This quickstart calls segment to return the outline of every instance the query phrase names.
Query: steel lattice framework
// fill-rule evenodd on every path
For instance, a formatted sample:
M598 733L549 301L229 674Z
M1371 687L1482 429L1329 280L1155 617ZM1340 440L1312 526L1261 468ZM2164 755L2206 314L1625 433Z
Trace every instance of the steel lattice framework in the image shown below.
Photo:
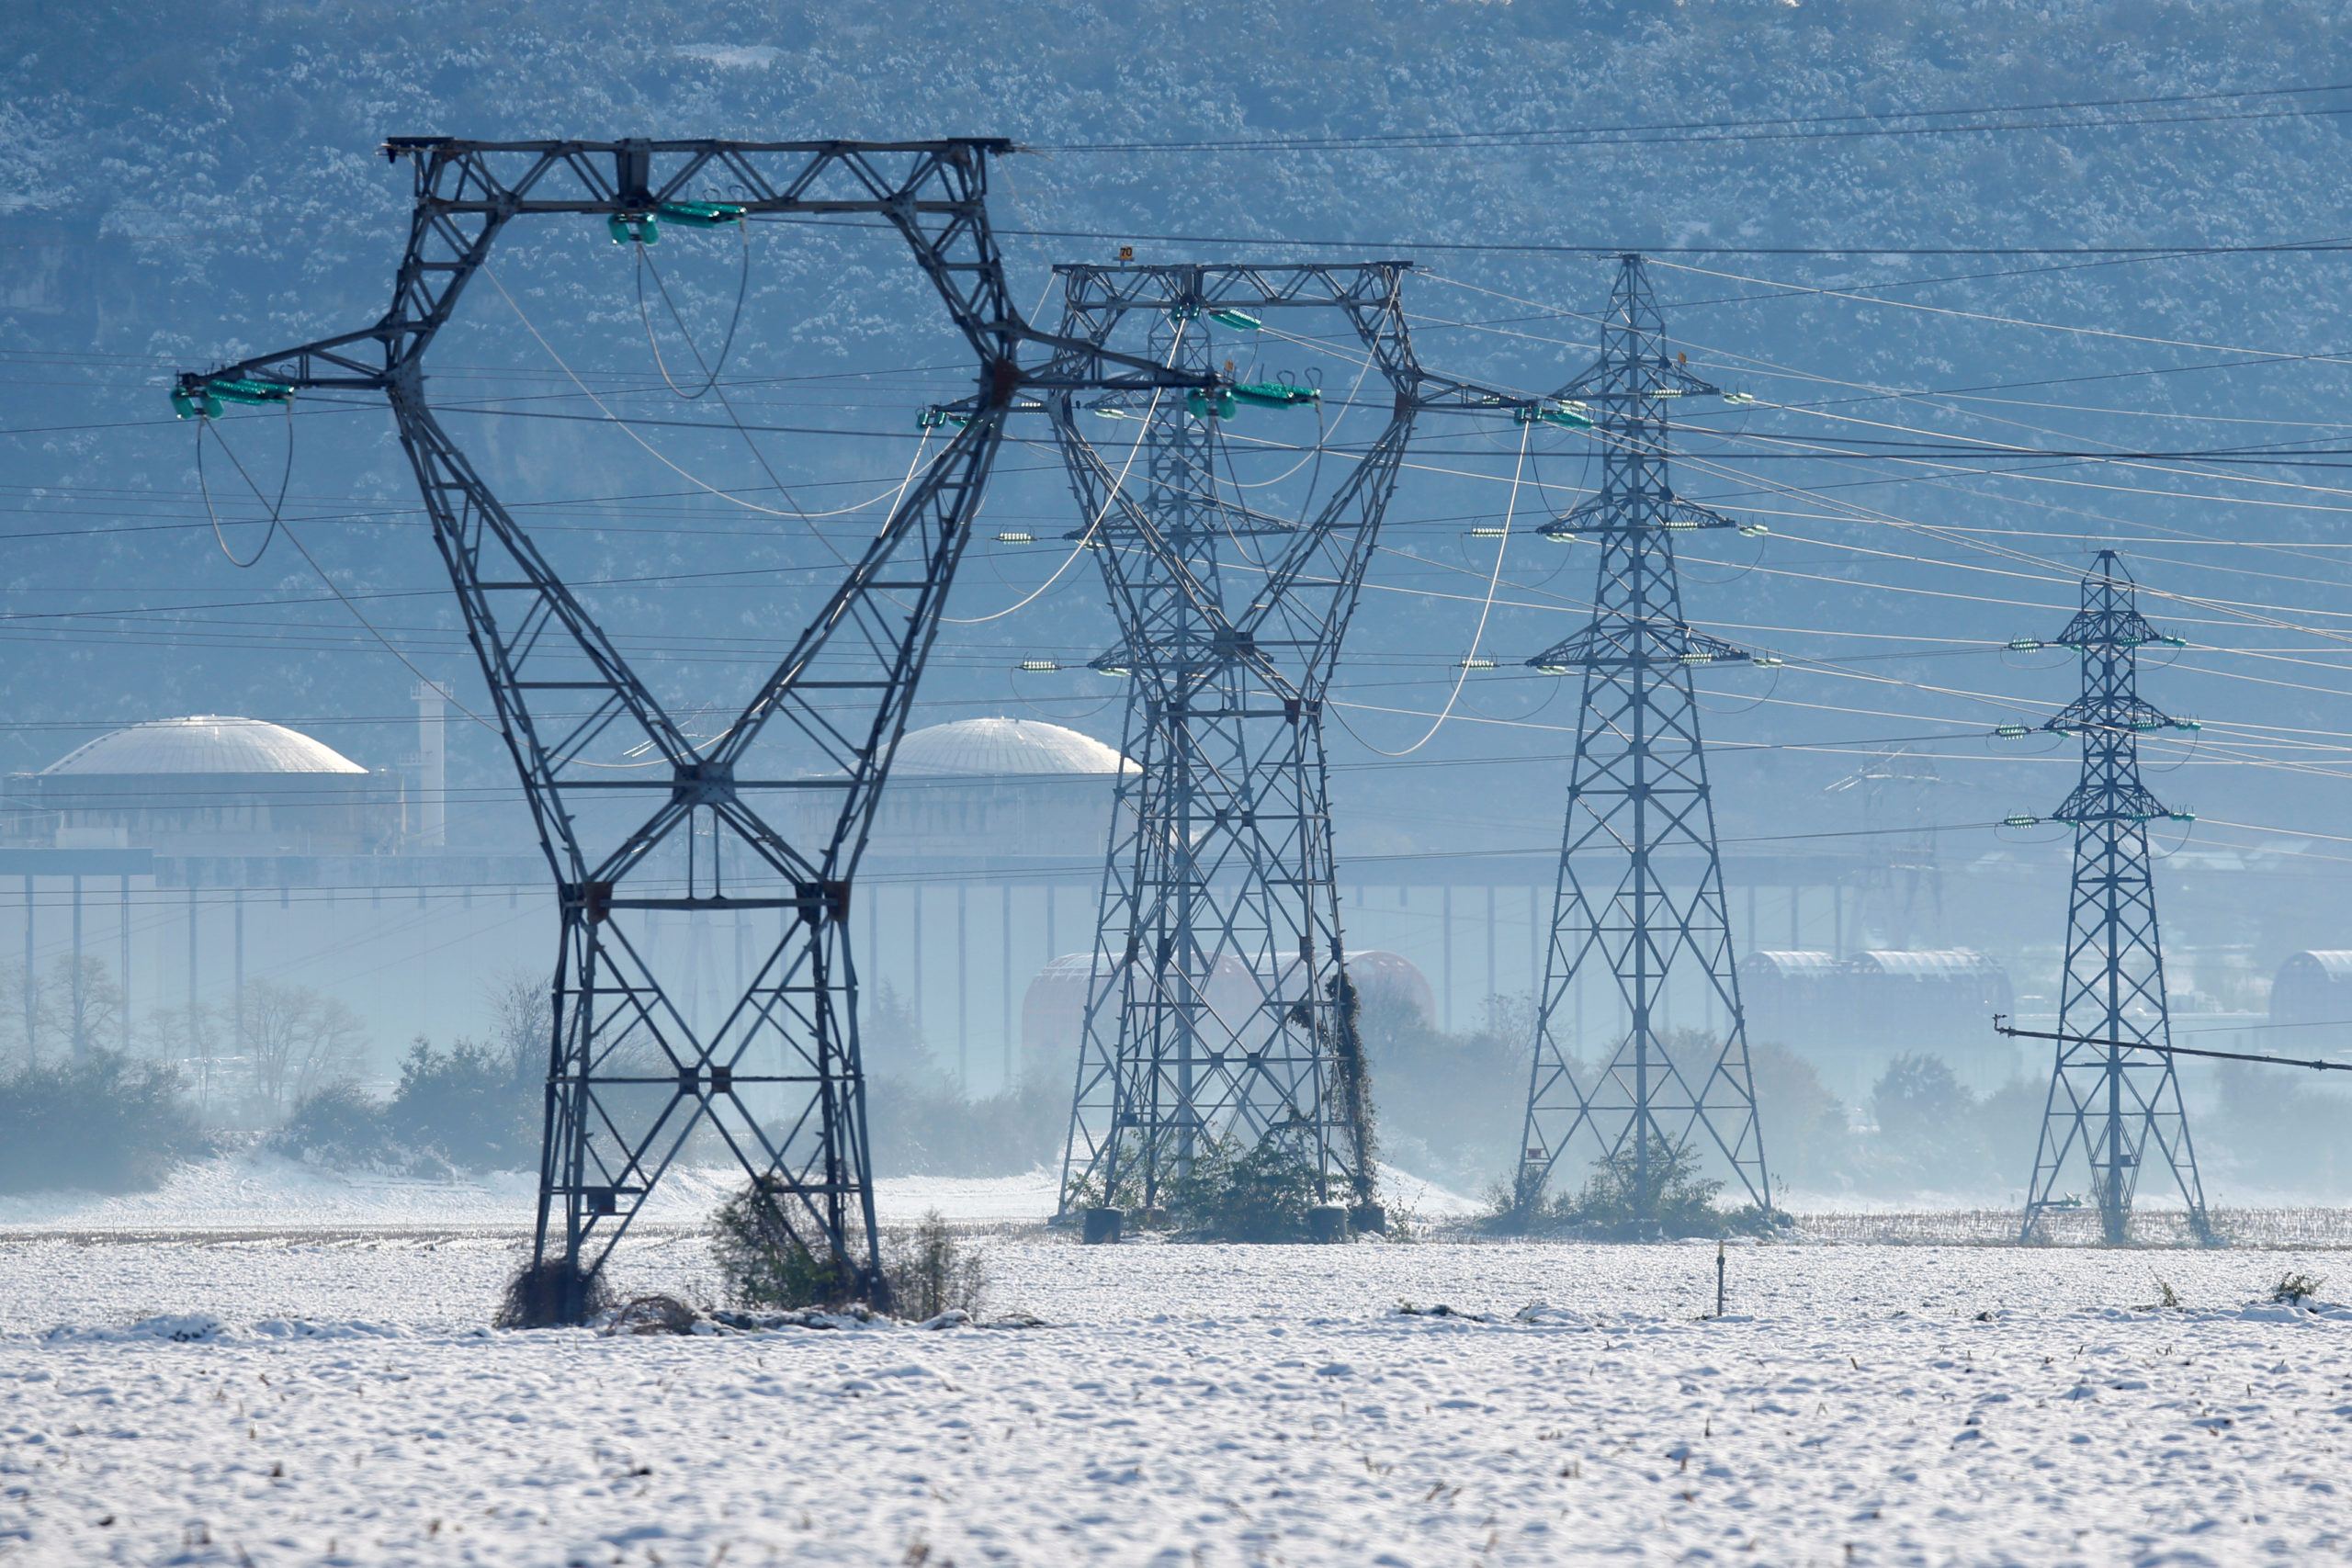
M1586 1146L1625 1171L1636 1216L1653 1220L1663 1182L1660 1162L1679 1156L1703 1133L1756 1204L1770 1208L1770 1186L1756 1108L1692 671L1702 665L1750 661L1749 652L1690 627L1682 612L1673 539L1679 531L1739 528L1735 520L1679 498L1671 487L1668 409L1676 398L1721 394L1670 353L1641 256L1621 256L1596 363L1558 394L1591 406L1603 451L1598 492L1540 531L1562 540L1588 539L1599 547L1592 620L1527 662L1541 671L1582 676L1581 705L1517 1186L1521 1213L1532 1209L1568 1148ZM1596 1079L1580 1081L1561 1035L1568 1022L1572 983L1587 971L1610 976L1631 1024ZM1658 1015L1670 977L1691 972L1728 1021L1721 1040L1702 1051L1669 1044ZM1662 861L1700 863L1696 883L1670 884Z
M1091 980L1062 1182L1061 1210L1153 1208L1209 1139L1284 1139L1316 1168L1322 1202L1349 1204L1358 1225L1380 1224L1372 1170L1369 1093L1343 958L1322 729L1323 702L1417 412L1428 408L1520 412L1539 401L1430 374L1416 361L1399 295L1408 263L1331 265L1063 265L1065 337L1098 344L1139 337L1139 356L1204 374L1214 362L1212 322L1240 332L1306 310L1342 316L1391 392L1385 426L1327 499L1295 520L1256 511L1219 482L1228 405L1129 391L1096 400L1089 412L1143 422L1126 466L1107 459L1080 426L1078 400L1067 395L1050 404L1085 525L1072 535L1096 549L1122 636L1096 666L1133 676L1124 745L1141 770L1122 781L1103 885L1097 963ZM1305 395L1271 386L1236 388L1243 402Z
M2151 1159L2163 1164L2185 1202L2193 1232L2210 1237L2206 1205L2174 1066L2147 823L2192 818L2161 804L2140 780L2137 747L2140 734L2194 725L2172 718L2142 699L2136 689L2137 656L2143 646L2184 646L2159 632L2136 610L2136 586L2116 551L2102 551L2082 582L2081 608L2054 641L2081 655L2082 695L2040 728L2083 740L2081 780L2052 817L2075 828L2074 870L2059 1034L2081 1037L2059 1043L2020 1235L2030 1239L2048 1211L2079 1207L2057 1188L2076 1156L2086 1165L2106 1242L2125 1242L2140 1171ZM2124 1042L2143 1042L2165 1050L2133 1051Z
M556 883L561 914L534 1269L560 1269L548 1314L576 1319L594 1277L691 1134L715 1129L788 1237L868 1300L888 1301L878 1266L848 917L851 880L974 515L1016 395L1109 386L1195 387L1212 379L1055 338L1026 324L1012 301L985 209L989 162L1012 147L994 138L878 143L659 141L487 142L418 137L385 144L414 170L413 218L390 310L371 327L179 379L182 412L207 416L223 400L283 401L303 388L373 390L387 395ZM517 218L584 214L642 243L650 222L695 226L807 213L868 217L899 231L979 362L968 419L907 488L820 609L717 739L691 740L445 432L425 397L424 355L506 226ZM668 911L725 917L775 910L781 935L716 1027L690 1027L633 921ZM754 803L811 787L836 793L839 808L820 841L792 842ZM773 725L793 754L789 779L742 776L737 764ZM658 761L631 772L593 763L633 749ZM672 880L639 893L665 843Z

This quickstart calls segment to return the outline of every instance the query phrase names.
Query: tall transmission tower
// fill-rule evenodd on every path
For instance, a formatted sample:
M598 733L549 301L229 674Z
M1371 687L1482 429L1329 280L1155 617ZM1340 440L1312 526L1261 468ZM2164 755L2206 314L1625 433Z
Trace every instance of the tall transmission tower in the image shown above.
M1637 1224L1654 1225L1668 1165L1705 1137L1757 1206L1770 1205L1692 671L1699 666L1765 660L1691 627L1683 615L1673 541L1678 532L1743 528L1732 519L1678 497L1670 480L1668 410L1679 398L1723 394L1670 353L1641 256L1621 255L1596 363L1557 394L1593 409L1602 452L1599 491L1540 531L1564 543L1589 538L1599 548L1591 621L1527 662L1543 671L1582 676L1581 704L1517 1186L1520 1213L1530 1213L1572 1145L1625 1168ZM1580 1078L1563 1036L1572 1016L1572 987L1583 976L1608 977L1629 1024L1596 1078ZM1677 979L1725 1021L1721 1039L1703 1047L1669 1041L1661 1011Z
M987 165L1012 144L982 138L895 143L675 141L485 142L404 137L383 150L413 168L413 220L390 310L371 327L179 379L173 398L184 417L211 418L225 402L284 404L309 388L386 394L555 879L560 912L534 1265L524 1280L530 1316L576 1322L596 1274L691 1136L714 1133L750 1179L759 1212L844 1292L888 1303L877 1258L849 917L852 878L1009 412L1023 394L1106 386L1197 388L1214 380L1036 332L1012 300L986 214ZM978 388L949 440L902 491L882 525L853 549L841 582L716 739L692 739L444 431L426 397L425 354L510 221L560 214L600 220L615 239L645 244L662 223L690 229L816 212L865 217L899 231L978 361ZM732 922L746 910L772 913L780 931L742 995L708 1027L691 1024L675 940L658 963L650 922L661 914ZM826 831L797 843L763 816L778 791L835 791L839 804ZM763 778L740 765L772 726L788 754Z
M1339 314L1388 388L1384 427L1313 512L1284 518L1250 504L1236 480L1226 422L1242 410L1320 404L1319 389L1285 382L1235 385L1224 401L1125 391L1094 401L1091 412L1142 422L1130 454L1105 456L1080 426L1075 399L1057 403L1057 433L1086 525L1072 536L1096 549L1122 637L1095 665L1132 676L1124 744L1140 770L1122 782L1102 896L1099 951L1088 997L1062 1183L1063 1214L1084 1213L1089 1240L1114 1239L1123 1212L1159 1208L1164 1190L1215 1139L1280 1140L1315 1169L1324 1232L1383 1225L1373 1175L1369 1091L1343 959L1322 726L1324 699L1417 412L1437 407L1541 415L1543 400L1490 391L1424 371L1413 355L1399 296L1406 263L1339 265L1063 265L1065 337L1102 344L1126 333L1141 357L1205 375L1219 355L1211 332L1254 335L1267 320Z
M2081 655L2082 695L2039 728L2052 734L2079 736L2084 746L2081 780L2052 817L2075 828L2074 870L2059 1029L2059 1042L2020 1235L2030 1239L2050 1210L2079 1207L2057 1188L2078 1156L2089 1181L2106 1242L2128 1240L2134 1193L2145 1165L2159 1162L2186 1204L2191 1232L2210 1240L2208 1213L2171 1054L2097 1041L2170 1045L2168 1012L2147 824L2156 819L2194 820L2189 812L2162 805L2141 782L2137 749L2141 734L2197 727L2158 711L2137 694L2136 665L2140 648L2185 645L2158 632L2136 609L2136 586L2116 551L2101 551L2082 582L2081 607L2054 642Z

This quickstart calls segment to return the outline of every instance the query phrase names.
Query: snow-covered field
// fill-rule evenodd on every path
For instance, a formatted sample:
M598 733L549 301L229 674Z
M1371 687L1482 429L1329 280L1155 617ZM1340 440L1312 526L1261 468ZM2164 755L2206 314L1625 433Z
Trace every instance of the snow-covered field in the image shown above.
M224 1215L201 1233L75 1213L13 1219L0 1258L0 1562L286 1563L1535 1563L1602 1559L1778 1563L2301 1563L2352 1557L2352 1313L2267 1305L2270 1285L2292 1270L2352 1280L2352 1254L1793 1246L1733 1247L1727 1318L1712 1322L1714 1249L1491 1244L1252 1248L989 1238L996 1314L1031 1313L1046 1326L931 1330L889 1326L682 1338L483 1330L519 1239L485 1223L368 1228L281 1203L269 1225ZM695 1295L711 1288L701 1241L666 1227L631 1242L619 1284ZM1401 1314L1398 1300L1487 1317ZM2154 1312L2161 1275L2186 1305Z

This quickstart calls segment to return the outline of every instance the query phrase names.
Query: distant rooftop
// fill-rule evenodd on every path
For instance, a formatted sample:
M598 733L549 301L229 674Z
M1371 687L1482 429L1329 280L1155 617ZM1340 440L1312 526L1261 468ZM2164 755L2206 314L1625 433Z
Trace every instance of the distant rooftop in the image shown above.
M368 771L321 742L289 728L254 718L216 716L194 716L140 723L95 739L41 772L43 775L268 774L364 774Z

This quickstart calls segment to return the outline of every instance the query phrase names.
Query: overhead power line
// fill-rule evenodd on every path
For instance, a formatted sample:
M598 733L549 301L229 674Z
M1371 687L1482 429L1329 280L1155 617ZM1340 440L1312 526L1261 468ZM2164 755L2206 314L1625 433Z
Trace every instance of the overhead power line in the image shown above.
M2231 120L2321 118L2352 111L2352 107L2254 109L2215 113L2138 113L2072 119L1996 119L2021 115L2089 115L2101 110L2177 110L2191 105L2296 97L2352 91L2352 85L2321 85L2298 87L1912 110L1860 111L1838 115L1588 125L1490 131L1435 131L1227 138L1182 141L1033 144L1023 150L1036 152L1103 153L1199 152L1222 151L1390 152L1549 146L1569 142L1605 146L1766 141L2004 132L2047 129L2090 130ZM1943 125L1917 123L1936 119L1995 119L1995 123Z

